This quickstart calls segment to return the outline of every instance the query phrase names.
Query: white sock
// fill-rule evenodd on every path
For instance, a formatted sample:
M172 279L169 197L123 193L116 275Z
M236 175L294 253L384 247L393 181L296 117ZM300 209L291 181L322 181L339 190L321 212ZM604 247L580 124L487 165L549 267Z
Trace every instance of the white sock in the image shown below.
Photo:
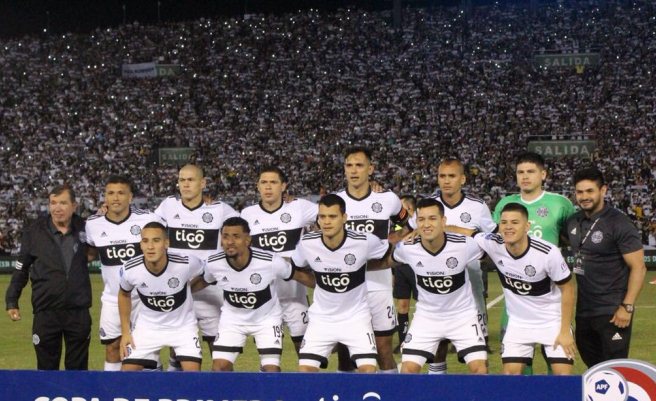
M398 368L392 368L394 369L383 370L379 370L378 373L387 374L397 374L398 372Z
M447 372L447 363L445 362L442 362L438 363L430 363L429 366L428 374L446 374Z
M104 364L104 371L120 371L122 366L121 362L109 362L105 361Z
M180 362L174 359L169 359L169 365L167 369L168 372L179 371L181 371L182 370Z

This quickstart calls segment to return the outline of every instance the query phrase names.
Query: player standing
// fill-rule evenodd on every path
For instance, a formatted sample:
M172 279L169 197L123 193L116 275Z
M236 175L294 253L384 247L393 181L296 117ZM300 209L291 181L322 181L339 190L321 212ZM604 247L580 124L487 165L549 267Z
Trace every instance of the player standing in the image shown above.
M557 246L561 245L561 238L567 238L564 230L567 219L575 213L575 208L570 200L561 195L546 191L542 188L547 176L544 158L539 153L527 152L517 156L516 167L516 179L521 193L506 196L499 201L494 210L493 219L498 224L500 219L501 211L507 203L518 203L526 207L530 224L529 235L545 240ZM503 338L508 319L505 308L501 320L501 338ZM532 368L528 364L525 374L532 374Z
M466 182L464 166L458 159L451 158L443 160L438 167L438 180L439 190L434 196L444 207L444 215L446 219L447 231L470 235L474 232L491 232L496 229L496 225L493 221L489 209L483 200L463 192L462 188ZM485 291L479 259L469 262L467 268L478 312L478 319L487 344L488 337L487 322L487 311L484 293ZM448 349L448 342L441 342L434 363L429 364L429 374L437 374L446 373L447 369L446 356Z
M121 270L120 287L118 301L122 332L120 343L120 350L123 361L122 370L130 371L156 367L160 350L164 347L168 346L174 349L182 369L186 371L200 371L201 350L196 319L193 314L193 303L189 281L199 276L203 271L204 262L192 256L183 256L167 252L169 242L165 227L156 221L145 225L142 230L140 244L143 254L126 262ZM131 331L130 320L132 306L131 291L136 291L142 304L134 331Z
M300 240L303 229L315 223L318 209L316 204L302 199L296 199L287 203L283 201L283 195L287 188L287 177L279 167L269 166L261 170L258 177L257 188L260 195L260 203L244 208L241 213L241 217L247 221L250 228L251 246L273 252L285 257L290 257L293 251ZM295 281L276 280L278 298L282 308L283 322L288 328L297 353L307 327L308 319L307 315L308 303L306 287Z
M336 194L346 202L346 210L348 214L347 229L362 232L372 233L386 244L389 242L390 223L406 227L398 234L396 238L402 238L409 230L406 226L408 215L397 195L390 191L380 192L372 192L369 180L374 170L371 151L364 147L354 147L346 150L344 169L347 182L347 189ZM378 271L367 271L367 297L370 308L378 353L378 362L382 373L397 373L397 368L393 356L392 338L397 326L393 295L392 273L388 269ZM345 365L341 362L340 369L347 370Z
M439 344L448 339L452 342L458 351L458 355L467 363L470 372L480 374L488 373L486 363L487 358L486 345L477 307L469 280L469 265L484 255L473 239L462 235L445 232L446 222L443 205L435 199L421 199L417 204L417 222L419 237L407 242L399 243L387 261L387 265L408 264L415 273L419 297L412 323L402 348L402 373L419 373L424 363L433 359Z
M359 371L372 373L376 371L376 343L367 296L367 287L365 283L365 275L368 260L384 258L390 246L372 234L360 233L344 229L347 221L345 201L334 193L323 197L319 202L318 223L322 231L304 235L291 258L295 266L305 267L309 266L314 272L316 279L316 287L313 294L313 303L309 309L310 321L300 349L299 360L299 370L303 372L318 372L320 367L326 367L328 357L337 343L341 343L346 346Z
M294 279L314 288L314 277L311 271L295 270L285 259L274 253L251 248L250 227L245 219L238 217L233 217L226 220L221 230L221 240L223 251L209 257L203 278L194 289L202 287L214 282L223 288L224 299L217 337L213 345L213 371L232 371L237 355L243 351L243 347L249 334L254 337L260 356L262 372L279 372L282 349L282 312L277 295L278 281Z
M104 215L97 214L88 218L85 229L92 260L99 254L101 265L101 271L104 287L101 299L100 325L99 332L101 343L105 345L105 356L104 371L117 371L121 369L120 348L121 326L118 309L119 272L124 263L130 259L142 254L139 244L141 240L141 230L147 223L160 220L157 216L147 210L142 210L131 207L133 195L132 184L128 178L114 175L108 178L105 188L104 199L107 209ZM138 308L138 297L134 293L131 322L134 322Z
M532 361L536 343L542 345L549 365L555 375L571 374L575 349L574 340L571 329L575 298L575 291L571 273L558 248L550 243L528 234L530 227L527 208L517 203L509 203L501 209L499 228L501 235L479 233L474 238L479 246L486 252L495 264L503 288L509 320L503 342L502 358L504 374L520 375L524 367Z
M220 250L220 229L227 218L239 216L237 212L230 206L225 203L217 201L206 204L203 198L203 190L206 186L206 180L202 168L196 165L189 164L182 167L179 172L178 181L180 196L170 196L163 200L154 212L165 221L167 226L171 249L178 253L195 256L202 260L206 260L210 255ZM193 294L194 298L194 310L204 340L211 346L214 341L218 327L222 297L219 287L212 285ZM169 365L169 370L177 370L178 367L173 357Z

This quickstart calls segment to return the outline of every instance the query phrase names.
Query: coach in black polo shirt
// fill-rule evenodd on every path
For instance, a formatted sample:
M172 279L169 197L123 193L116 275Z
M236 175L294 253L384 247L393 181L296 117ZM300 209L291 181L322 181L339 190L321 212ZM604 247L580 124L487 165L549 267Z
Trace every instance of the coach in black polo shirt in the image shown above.
M7 313L12 320L17 321L21 319L18 302L23 289L30 279L32 284L32 298L33 314L32 339L36 353L38 370L55 370L59 369L63 338L66 347L65 366L66 370L86 370L88 366L88 352L90 339L91 321L89 310L91 303L91 288L87 262L87 248L84 230L85 226L84 220L74 213L77 206L73 189L67 185L54 187L49 196L49 215L41 217L25 230L16 267L6 294Z
M576 172L574 177L576 200L581 210L567 220L567 230L573 253L575 257L574 272L577 278L578 290L576 314L576 342L583 361L589 367L607 360L628 357L633 313L635 309L635 302L642 287L646 272L643 247L640 234L628 217L620 211L605 204L604 200L607 190L602 173L596 168L586 168Z

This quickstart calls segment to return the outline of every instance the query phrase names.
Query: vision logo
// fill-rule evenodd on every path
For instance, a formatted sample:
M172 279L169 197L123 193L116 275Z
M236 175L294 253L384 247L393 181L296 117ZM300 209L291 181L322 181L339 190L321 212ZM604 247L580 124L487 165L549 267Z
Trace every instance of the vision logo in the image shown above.
M596 365L587 371L583 377L584 401L651 401L656 400L656 366L641 361L626 359L609 361Z

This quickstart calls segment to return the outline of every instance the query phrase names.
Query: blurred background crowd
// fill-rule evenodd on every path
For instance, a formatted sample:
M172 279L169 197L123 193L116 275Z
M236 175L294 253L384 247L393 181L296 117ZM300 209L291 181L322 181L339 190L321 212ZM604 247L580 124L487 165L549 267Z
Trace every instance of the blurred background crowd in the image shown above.
M348 9L327 13L312 10L280 15L247 14L239 18L208 18L185 22L145 25L136 22L83 34L46 34L0 40L0 253L17 253L24 222L47 210L47 190L57 183L70 182L77 190L83 216L94 212L101 203L105 178L114 173L130 175L143 206L154 208L162 197L176 193L177 167L158 165L159 147L193 147L193 160L203 165L209 179L208 194L240 208L256 201L255 174L264 164L278 164L290 178L290 192L299 197L313 197L343 187L343 150L354 143L374 149L375 180L399 194L430 194L436 187L435 166L443 157L456 156L468 167L468 191L485 199L492 207L500 197L516 191L513 156L526 149L529 140L587 139L597 142L592 160L606 175L611 203L631 216L643 232L644 242L655 242L656 124L656 5L651 1L590 2L571 7L560 3L535 8L490 6L470 8L404 8L401 29L393 27L391 12ZM592 161L577 155L549 159L547 189L571 197L573 170ZM601 64L583 69L540 67L533 63L534 54L600 52ZM121 64L151 62L181 65L181 74L168 78L122 79Z

